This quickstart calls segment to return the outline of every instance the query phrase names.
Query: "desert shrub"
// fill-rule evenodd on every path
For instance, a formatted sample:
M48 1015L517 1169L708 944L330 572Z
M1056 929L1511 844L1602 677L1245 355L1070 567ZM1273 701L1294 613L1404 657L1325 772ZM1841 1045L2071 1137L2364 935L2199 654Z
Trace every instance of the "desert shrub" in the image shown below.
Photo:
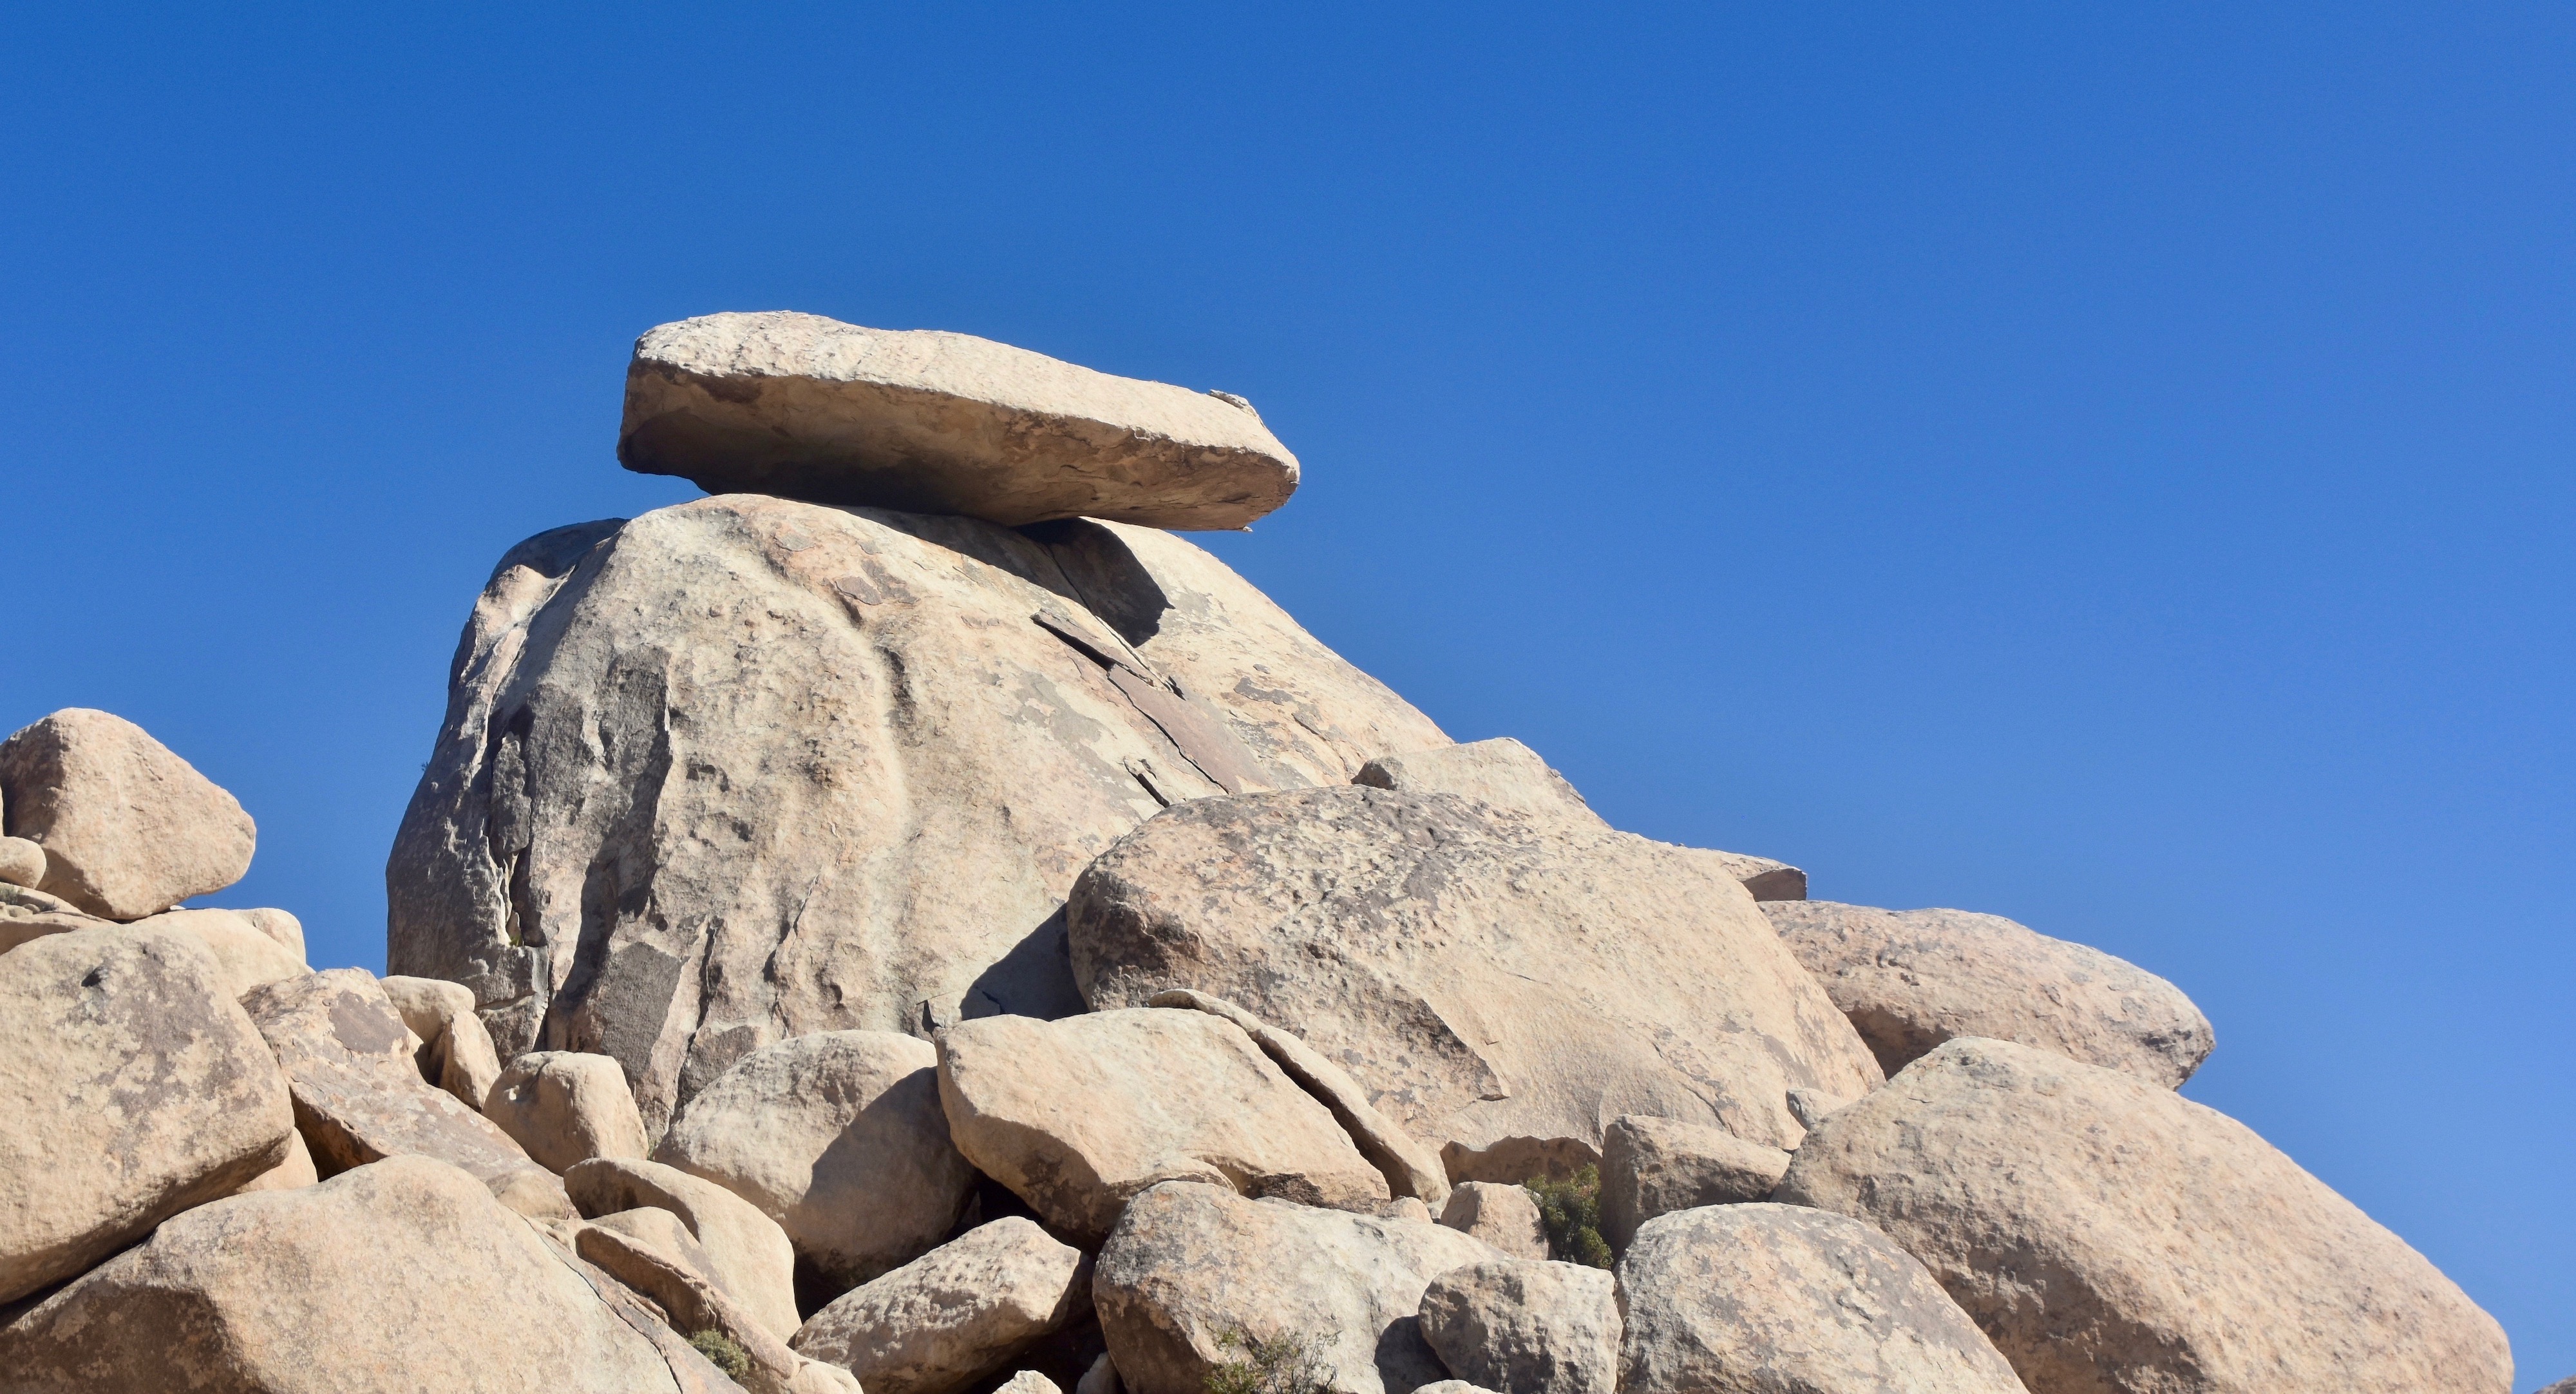
M1326 1394L1330 1385L1320 1342L1290 1334L1264 1338L1239 1330L1220 1335L1220 1346L1244 1353L1213 1368L1205 1380L1206 1394Z
M1598 1166L1587 1166L1572 1178L1559 1182L1536 1176L1523 1184L1537 1203L1547 1236L1552 1259L1605 1269L1612 1267L1612 1252L1600 1232Z
M752 1362L748 1350L719 1330L706 1329L689 1336L689 1344L729 1378L738 1379L750 1372Z

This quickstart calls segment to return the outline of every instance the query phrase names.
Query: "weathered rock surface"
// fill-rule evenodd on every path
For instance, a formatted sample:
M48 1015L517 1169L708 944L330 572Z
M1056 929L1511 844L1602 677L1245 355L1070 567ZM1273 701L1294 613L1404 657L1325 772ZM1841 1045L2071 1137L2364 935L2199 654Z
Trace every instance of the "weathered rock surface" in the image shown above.
M1711 1389L1761 1394L2023 1394L2014 1370L1918 1261L1868 1226L1844 1217L1785 1205L1756 1203L1685 1210L1651 1220L1639 1231L1618 1272L1625 1327L1620 1389L1628 1394L1694 1394Z
M1241 1029L1223 1018L1195 1011L1146 1008L1081 1015L1050 1023L1023 1017L991 1017L943 1031L938 1041L940 1095L957 1149L974 1165L1018 1194L1055 1230L1086 1244L1105 1237L1131 1196L1163 1180L1205 1181L1242 1192L1373 1213L1389 1196L1384 1177L1356 1148L1326 1108L1295 1085Z
M467 983L505 1056L540 1047L598 1050L624 1063L651 1135L703 1084L758 1046L817 1031L867 1029L921 1033L969 1015L1063 1016L1082 1008L1062 951L1061 902L1087 861L1167 801L1224 789L1194 758L1241 788L1343 783L1373 753L1441 744L1435 725L1309 637L1273 604L1206 554L1165 533L1081 521L1018 532L986 523L731 495L534 537L504 558L461 641L446 722L387 867L393 971Z
M235 1003L212 954L194 936L163 930L105 927L50 935L0 955L0 1167L0 1303L77 1274L177 1213L227 1194L285 1160L294 1125L284 1082L252 1024Z
M501 1074L501 1066L489 1036L476 1012L473 993L458 983L396 975L378 981L410 1030L424 1042L414 1056L424 1078L480 1112Z
M1224 1187L1177 1181L1153 1187L1133 1200L1100 1253L1092 1299L1122 1383L1133 1394L1202 1394L1210 1370L1239 1357L1221 1342L1230 1333L1317 1340L1330 1387L1342 1394L1404 1394L1448 1374L1420 1334L1417 1318L1425 1289L1438 1274L1497 1256L1484 1244L1441 1226L1376 1219L1271 1200L1247 1200Z
M1567 1139L1590 1149L1613 1117L1644 1113L1718 1125L1755 1142L1790 1147L1804 1131L1786 1111L1786 1090L1803 1085L1856 1096L1881 1080L1874 1060L1810 975L1791 958L1742 886L1688 850L1436 794L1414 795L1350 786L1201 799L1169 809L1095 859L1067 907L1075 972L1094 1008L1127 1007L1176 986L1224 997L1293 1032L1354 1075L1404 1130L1441 1146L1451 1179L1523 1180L1529 1173L1486 1175L1477 1154L1510 1138Z
M760 492L817 501L966 515L1010 526L1084 516L1181 530L1241 528L1282 505L1297 486L1299 464L1246 404L1162 383L1115 377L999 343L953 332L872 330L807 313L720 313L660 326L640 337L629 372L618 457L631 471L687 477L712 492Z
M926 1252L953 1228L972 1190L976 1172L952 1145L936 1082L937 1051L927 1041L888 1032L846 1031L796 1037L748 1054L691 1099L653 1154L657 1161L718 1183L774 1220L825 1284L836 1291L854 1286Z
M618 1061L603 1055L558 1051L522 1054L504 1069L486 1099L483 1111L538 1164L560 1173L582 1161L598 1158L643 1159L648 1151L641 1120Z
M1454 1189L1438 1222L1480 1240L1506 1256L1517 1259L1544 1260L1550 1256L1547 1235L1538 1206L1526 1188L1516 1183L1464 1182Z
M13 837L0 837L0 882L31 889L41 886L46 870L46 858L41 845L23 838Z
M115 923L89 915L57 897L36 890L0 882L0 953L4 953L24 943L54 934L106 927Z
M582 1226L574 1238L578 1255L658 1305L667 1314L675 1331L719 1333L743 1348L752 1366L739 1382L752 1394L817 1394L829 1390L860 1394L860 1386L848 1372L797 1355L763 1324L749 1315L731 1295L673 1249L632 1235L623 1229L603 1223Z
M136 922L135 926L177 930L195 935L215 956L236 998L266 984L305 975L311 971L302 957L262 931L240 912L216 909L168 911Z
M1964 1036L2011 1040L2178 1088L2215 1046L2212 1026L2187 996L2164 979L2090 947L2048 937L2000 916L1941 909L1894 911L1828 902L1776 903L1763 907L1793 953L1819 979L1891 1075L1948 1039Z
M470 1176L426 1158L402 1156L308 1188L234 1197L169 1219L146 1241L80 1278L0 1330L0 1363L11 1390L32 1394L190 1389L308 1394L638 1394L718 1387L722 1382L701 1361L689 1386L675 1380L672 1355L616 1314L587 1279Z
M1916 1061L1881 1090L1826 1119L1798 1151L1775 1197L1864 1219L1922 1261L2008 1358L2033 1393L2333 1389L2345 1394L2507 1394L2512 1364L2501 1328L2422 1257L2239 1123L2134 1076L2014 1043L1960 1037Z
M101 918L130 921L157 913L193 896L219 891L239 880L250 864L255 844L255 824L234 798L131 722L105 712L72 707L52 714L0 742L0 807L5 807L5 833L43 846L47 868L39 888Z
M283 1161L261 1173L237 1189L234 1194L268 1190L290 1190L314 1184L321 1178L301 1134L290 1129L287 1138L287 1154Z
M261 907L236 911L244 920L291 952L299 961L309 963L302 926L299 918L287 911L272 907Z
M1383 1175L1393 1198L1420 1200L1426 1208L1445 1204L1450 1188L1439 1154L1419 1142L1371 1103L1367 1090L1346 1071L1290 1033L1269 1024L1234 1003L1187 989L1176 989L1154 995L1149 1006L1187 1009L1218 1015L1240 1027L1287 1076L1325 1106L1361 1152Z
M715 1183L648 1161L602 1157L574 1165L563 1177L565 1191L582 1215L595 1219L648 1206L670 1212L685 1225L705 1253L715 1280L780 1340L792 1338L802 1322L794 1295L794 1253L783 1230L754 1206Z
M1642 1223L1666 1213L1712 1205L1765 1201L1785 1174L1791 1158L1788 1152L1743 1141L1722 1130L1653 1117L1622 1117L1605 1129L1600 1194L1601 1234L1614 1250L1625 1250Z
M1621 1352L1621 1319L1614 1280L1610 1272L1567 1263L1505 1259L1476 1263L1439 1275L1427 1287L1420 1309L1421 1334L1452 1374L1502 1394L1617 1394Z
M427 1156L467 1171L522 1214L572 1214L557 1179L535 1165L503 1130L420 1077L413 1056L414 1038L372 975L355 968L330 970L274 983L249 993L241 1002L287 1076L294 1104L294 1121L325 1178L393 1156Z
M1503 737L1403 754L1381 756L1362 766L1353 783L1405 793L1446 793L1543 818L1563 819L1592 829L1608 826L1559 772L1517 739ZM1757 901L1804 899L1808 887L1804 871L1777 860L1729 852L1689 848L1744 884Z
M1031 1343L1061 1327L1073 1315L1082 1295L1080 1252L1053 1239L1027 1218L1012 1217L988 1223L839 1297L812 1316L791 1344L799 1353L850 1370L870 1394L949 1394L1004 1366Z
M1062 1394L1060 1386L1037 1371L1022 1370L996 1388L995 1394Z

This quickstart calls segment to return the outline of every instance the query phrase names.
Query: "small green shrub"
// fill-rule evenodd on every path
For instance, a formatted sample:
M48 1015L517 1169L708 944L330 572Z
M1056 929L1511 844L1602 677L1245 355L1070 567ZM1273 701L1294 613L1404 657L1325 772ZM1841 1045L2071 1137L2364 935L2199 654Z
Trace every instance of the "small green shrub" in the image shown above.
M1598 1167L1589 1165L1572 1178L1559 1182L1536 1176L1523 1184L1537 1203L1547 1235L1552 1259L1604 1269L1612 1267L1612 1252L1600 1232Z
M1205 1380L1206 1394L1328 1394L1329 1382L1320 1342L1291 1334L1264 1338L1239 1330L1220 1335L1218 1344L1227 1349L1244 1351L1243 1357L1217 1365Z
M689 1344L729 1378L738 1379L751 1371L751 1357L744 1347L718 1330L706 1329L689 1336Z

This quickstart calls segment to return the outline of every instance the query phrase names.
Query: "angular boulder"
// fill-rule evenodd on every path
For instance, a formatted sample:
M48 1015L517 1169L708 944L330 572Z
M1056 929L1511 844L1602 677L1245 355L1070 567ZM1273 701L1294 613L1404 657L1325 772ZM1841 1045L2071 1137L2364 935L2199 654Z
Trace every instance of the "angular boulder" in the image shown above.
M1712 1389L1763 1394L2023 1394L2014 1370L1919 1262L1870 1227L1839 1215L1759 1202L1680 1211L1646 1222L1618 1268L1624 1327L1620 1389L1626 1394L1695 1394ZM2173 1387L2141 1384L2103 1387L2142 1390Z
M270 984L247 995L242 1003L284 1071L292 1094L295 1124L325 1178L393 1156L426 1156L459 1168L481 1180L521 1214L570 1216L573 1212L557 1179L535 1164L502 1129L420 1078L414 1058L415 1040L371 973L355 968L331 970Z
M603 1055L559 1051L530 1053L517 1058L501 1074L486 1099L483 1112L526 1151L532 1161L559 1173L592 1158L643 1159L648 1149L639 1115L618 1061Z
M46 872L40 888L94 915L125 922L154 915L186 899L230 887L247 871L255 846L255 825L234 798L133 723L103 711L73 708L54 713L0 741L0 801L7 835L37 843L45 850Z
M1876 1226L1925 1265L2038 1394L2132 1390L2242 1392L2332 1388L2342 1394L2508 1394L2512 1366L2503 1331L2429 1262L2239 1123L2138 1077L2010 1042L1959 1037L1918 1059L1881 1090L1827 1118L1797 1152L1775 1199L1842 1213Z
M473 993L460 984L434 979L388 976L378 982L409 1028L423 1043L414 1055L425 1080L449 1092L470 1107L481 1111L502 1071L488 1032L476 1013Z
M1325 1107L1296 1086L1240 1028L1222 1018L1194 1011L1147 1008L1087 1014L1049 1023L1022 1017L992 1017L960 1024L942 1033L938 1043L940 1095L957 1149L974 1165L1018 1194L1056 1231L1089 1245L1106 1236L1130 1197L1164 1180L1194 1180L1315 1205L1374 1212L1390 1198L1383 1175L1362 1156Z
M974 1187L975 1171L952 1145L936 1082L937 1050L926 1041L888 1032L847 1031L799 1036L748 1054L691 1099L653 1153L656 1161L719 1184L771 1218L826 1287L837 1293L931 1250L952 1229Z
M1658 1118L1633 1116L1616 1119L1605 1131L1600 1177L1601 1234L1614 1251L1624 1251L1643 1222L1677 1210L1766 1200L1785 1174L1791 1153L1743 1141L1722 1130Z
M1793 954L1817 977L1891 1075L1950 1038L1969 1036L2016 1041L2176 1088L2185 1082L2215 1045L2212 1026L2190 999L2168 981L2096 949L2044 936L2002 916L1943 909L1895 910L1804 900L1763 907Z
M1357 1078L1404 1130L1440 1147L1451 1179L1520 1180L1529 1138L1597 1150L1603 1124L1621 1114L1654 1114L1721 1126L1751 1141L1789 1148L1804 1132L1785 1104L1791 1087L1856 1097L1881 1081L1875 1061L1810 975L1791 958L1742 886L1698 855L1627 834L1526 815L1453 796L1346 786L1195 800L1167 810L1096 858L1075 887L1067 919L1076 975L1094 1009L1128 1007L1175 987L1221 996L1292 1032ZM1483 1153L1515 1146L1511 1171L1479 1166Z
M1480 1240L1506 1256L1517 1259L1546 1260L1549 1256L1548 1238L1540 1210L1527 1188L1518 1184L1494 1182L1465 1182L1455 1187L1438 1222Z
M182 932L105 927L50 935L0 955L0 1166L0 1304L78 1273L175 1215L231 1192L287 1160L294 1122L284 1079L203 942Z
M998 1370L1040 1338L1059 1329L1074 1315L1082 1296L1080 1252L1055 1240L1027 1218L1012 1217L988 1223L839 1297L812 1316L791 1344L798 1353L842 1367L857 1376L867 1394L951 1394Z
M1617 1394L1621 1355L1621 1318L1614 1279L1610 1272L1567 1263L1510 1259L1475 1263L1439 1275L1425 1291L1420 1310L1421 1334L1452 1374L1500 1394Z
M1446 793L1543 818L1558 818L1586 827L1608 826L1563 776L1528 747L1514 738L1503 737L1375 758L1362 767L1352 783L1406 793ZM1775 860L1737 853L1692 849L1744 884L1757 901L1803 899L1808 880L1803 870Z
M1340 1394L1403 1394L1449 1374L1423 1339L1417 1319L1425 1290L1439 1274L1498 1256L1484 1244L1447 1228L1241 1197L1226 1187L1170 1181L1135 1197L1100 1253L1091 1293L1116 1370L1130 1394L1203 1394L1211 1370L1241 1358L1229 1337L1309 1342L1322 1365L1323 1382Z
M646 1394L729 1388L701 1361L687 1367L690 1384L675 1378L674 1361L690 1361L685 1347L669 1351L607 1303L595 1283L468 1175L427 1158L399 1156L306 1188L238 1196L168 1219L147 1240L73 1282L0 1329L0 1362L12 1391L41 1394L193 1389L311 1394Z
M687 477L712 493L759 492L815 501L966 515L1010 526L1082 516L1181 530L1242 528L1284 503L1298 484L1298 463L1241 399L1106 374L957 332L873 330L809 314L770 312L709 315L656 327L638 339L628 376L618 458L631 471Z
M754 1206L717 1184L653 1162L600 1157L574 1165L564 1176L565 1192L583 1216L594 1219L648 1207L669 1212L684 1225L704 1253L713 1278L779 1339L791 1339L802 1322L794 1291L795 1255L783 1231Z
M922 1034L972 1015L1063 1016L1083 1008L1063 951L1062 900L1086 862L1167 802L1225 789L1342 783L1374 752L1442 743L1434 724L1316 642L1268 600L1205 553L1166 533L1080 521L1017 531L986 523L732 495L538 536L504 557L461 642L446 720L387 867L392 971L467 984L505 1057L536 1048L596 1050L621 1060L654 1138L685 1099L753 1049L810 1032L863 1029Z

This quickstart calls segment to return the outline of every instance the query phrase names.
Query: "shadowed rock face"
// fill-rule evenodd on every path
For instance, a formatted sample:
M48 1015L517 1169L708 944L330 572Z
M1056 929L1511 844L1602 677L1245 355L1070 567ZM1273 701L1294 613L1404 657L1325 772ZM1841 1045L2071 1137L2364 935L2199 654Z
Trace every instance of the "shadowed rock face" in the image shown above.
M503 559L460 643L446 723L388 862L389 958L395 972L467 983L504 1058L538 1047L608 1053L625 1065L649 1134L658 1137L679 1103L747 1052L789 1036L827 1030L929 1031L965 1017L1005 1013L1055 1018L1082 1008L1063 949L1062 899L1088 859L1169 801L1238 788L1341 784L1373 755L1447 743L1432 723L1308 636L1259 593L1196 548L1160 532L1079 521L1018 532L978 521L726 496L534 537Z

